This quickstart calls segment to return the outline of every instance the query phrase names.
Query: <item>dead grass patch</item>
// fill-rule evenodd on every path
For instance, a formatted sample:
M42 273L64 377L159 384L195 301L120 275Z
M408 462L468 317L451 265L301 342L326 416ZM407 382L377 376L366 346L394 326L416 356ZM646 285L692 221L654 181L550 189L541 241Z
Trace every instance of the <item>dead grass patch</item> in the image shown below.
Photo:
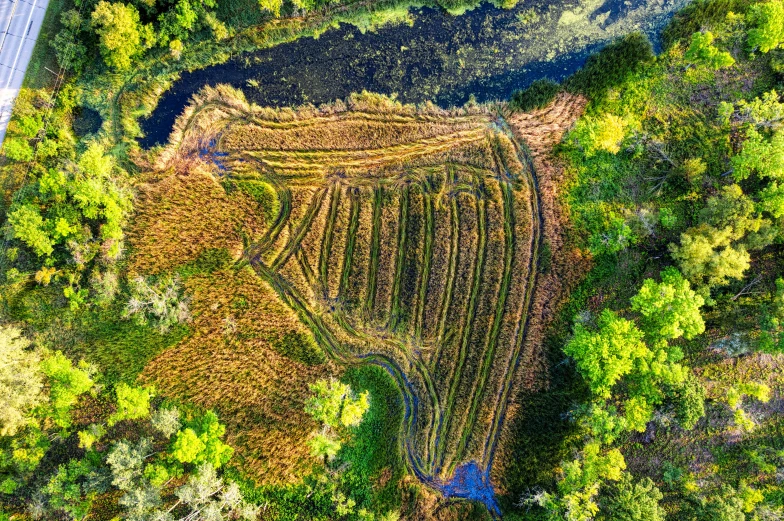
M135 214L129 237L130 251L129 274L155 274L170 270L195 259L204 251L210 249L226 249L236 258L240 257L244 248L244 241L259 238L265 229L263 213L258 210L258 203L249 196L237 190L228 195L221 185L204 167L197 165L186 172L167 172L158 179L139 185Z
M306 440L318 426L304 411L304 402L310 394L308 383L335 374L332 364L307 365L283 356L275 346L288 333L311 335L290 309L279 300L275 292L248 268L237 271L229 270L190 277L186 283L193 313L192 334L179 344L158 356L147 365L141 378L154 385L165 395L216 410L227 427L228 441L236 450L236 464L260 483L281 483L298 481L312 462Z

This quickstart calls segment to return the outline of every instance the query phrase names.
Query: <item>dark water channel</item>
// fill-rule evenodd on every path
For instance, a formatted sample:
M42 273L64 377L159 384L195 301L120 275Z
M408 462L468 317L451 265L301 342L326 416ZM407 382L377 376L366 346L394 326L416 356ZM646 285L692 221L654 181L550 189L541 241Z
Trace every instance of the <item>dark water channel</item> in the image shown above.
M590 53L613 39L636 30L644 31L653 37L675 11L689 0L521 0L518 6L510 10L499 9L487 4L459 16L428 8L411 11L406 20L364 34L350 24L328 31L319 38L303 38L290 43L240 56L222 64L184 74L163 97L151 117L141 122L145 137L139 141L144 148L167 141L175 120L194 94L204 86L226 83L242 89L250 101L261 105L278 107L308 103L321 104L364 90L397 96L400 101L418 103L430 100L441 106L462 105L472 95L480 102L497 99L507 99L512 92L544 76L559 81L580 67Z

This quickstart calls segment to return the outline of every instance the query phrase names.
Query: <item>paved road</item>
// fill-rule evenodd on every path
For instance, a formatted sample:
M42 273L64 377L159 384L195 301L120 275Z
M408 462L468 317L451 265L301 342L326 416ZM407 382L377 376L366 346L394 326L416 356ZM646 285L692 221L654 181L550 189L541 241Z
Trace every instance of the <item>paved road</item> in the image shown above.
M0 144L4 138L15 100L21 87L28 64L32 55L33 49L41 27L49 0L0 0Z

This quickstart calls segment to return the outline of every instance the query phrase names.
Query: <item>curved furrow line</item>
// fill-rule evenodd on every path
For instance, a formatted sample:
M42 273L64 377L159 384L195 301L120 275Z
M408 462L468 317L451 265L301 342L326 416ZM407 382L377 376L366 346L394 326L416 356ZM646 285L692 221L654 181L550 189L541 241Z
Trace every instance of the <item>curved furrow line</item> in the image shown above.
M478 214L477 218L478 242L467 312L465 316L460 341L457 364L451 377L447 398L445 402L443 419L439 428L440 432L448 436L452 420L452 408L455 401L457 389L461 379L466 358L470 335L474 320L486 255L486 242L487 214L484 199L477 198L477 206ZM446 457L446 442L442 440L441 447L437 447L438 457L436 468L440 471L444 464Z
M435 239L434 208L429 183L424 186L423 195L423 199L425 219L424 248L420 283L415 311L415 324L414 333L415 337L421 341L422 337L422 329L424 318L424 312L426 300L426 294L429 282L433 253L433 243Z
M508 182L499 182L502 192L505 246L504 255L504 270L493 322L486 350L479 373L479 379L475 387L471 406L456 453L455 461L461 461L468 444L469 438L475 426L477 415L485 390L485 386L489 377L500 333L512 276L512 264L515 244L513 232L514 226L513 195Z
M295 259L296 259L305 278L310 287L315 288L317 287L318 281L316 275L312 269L308 260L305 253L302 248L298 248L295 254Z
M355 188L351 188L349 193L350 201L350 216L346 247L344 254L344 259L338 293L338 299L343 298L346 293L352 266L354 250L356 242L356 238L359 227L360 204L359 195L359 189Z
M401 280L403 276L405 265L405 257L407 242L407 229L409 209L410 187L406 186L402 188L399 200L399 215L397 245L397 257L395 265L390 311L389 329L395 332L400 322L400 317L401 313L400 304Z
M284 227L290 216L292 207L292 196L290 188L280 181L280 180L275 174L267 174L264 179L269 181L275 190L279 201L279 207L278 212L273 222L259 241L252 246L253 250L249 255L250 257L254 256L258 253L264 253L275 241Z
M498 406L495 413L491 429L485 442L483 464L489 472L501 433L501 426L505 417L506 410L521 352L525 341L530 319L530 313L533 302L533 295L538 275L539 248L544 224L540 204L537 179L535 175L534 166L529 154L522 144L514 137L508 125L503 119L499 118L503 129L507 133L516 149L520 161L525 165L526 177L529 185L530 203L532 214L533 232L528 270L528 280L521 318L521 323L518 327L518 333L512 355L509 360L502 387L497 400Z
M308 210L298 225L296 232L286 245L279 255L274 259L270 266L272 270L277 270L287 262L290 257L295 251L309 230L311 222L319 210L329 190L329 187L322 187L312 198Z
M426 365L419 357L414 354L408 346L394 336L381 338L376 335L370 334L356 328L346 314L340 310L330 313L337 324L353 337L364 342L368 345L376 347L383 345L388 347L389 351L394 351L398 352L403 356L410 367L413 367L418 378L423 383L429 399L432 412L431 417L438 415L440 410L439 398L431 374Z
M299 292L282 277L272 272L258 257L251 258L250 263L258 274L268 282L276 291L284 302L296 312L300 318L311 330L321 345L325 347L332 358L344 364L353 364L361 362L373 363L385 368L395 380L403 395L405 408L404 419L404 436L400 436L400 442L405 448L407 466L412 473L423 478L424 483L431 482L421 464L421 460L416 453L411 441L416 438L413 433L413 429L416 422L418 400L413 385L395 360L381 353L372 352L361 355L355 355L343 347L335 338L320 316L312 312Z
M372 223L372 231L370 255L370 266L368 272L368 284L366 294L365 311L367 316L371 316L374 305L376 293L376 285L379 259L381 220L381 210L383 194L383 189L375 186L374 191Z
M329 213L321 242L321 250L319 260L319 286L325 297L328 296L328 280L329 260L333 237L334 227L342 192L341 184L337 183L332 183L332 194Z

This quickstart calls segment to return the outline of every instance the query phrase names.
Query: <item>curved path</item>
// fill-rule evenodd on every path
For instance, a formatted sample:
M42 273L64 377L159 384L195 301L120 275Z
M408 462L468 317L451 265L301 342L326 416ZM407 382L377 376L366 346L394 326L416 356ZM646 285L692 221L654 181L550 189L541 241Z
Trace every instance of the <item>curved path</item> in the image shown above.
M528 254L528 275L516 329L515 344L506 360L501 385L495 400L495 412L478 461L463 461L469 438L472 434L494 356L492 349L488 349L482 359L469 413L450 463L444 466L450 440L446 438L454 414L453 410L459 377L467 356L468 339L474 326L467 317L461 341L460 356L446 396L440 397L433 379L432 369L415 350L393 335L380 337L357 327L350 315L338 309L330 312L316 310L306 296L281 273L281 269L301 247L303 239L324 204L329 218L324 234L329 237L322 244L319 283L323 285L327 273L322 261L328 255L337 206L336 196L329 196L325 185L312 197L310 205L283 248L268 262L264 262L265 254L290 215L291 194L283 181L273 180L283 204L267 235L249 249L249 260L256 272L274 287L283 300L298 313L333 359L343 364L372 363L385 368L396 382L404 399L405 411L400 441L408 469L424 483L448 496L483 501L494 516L501 514L492 491L489 475L524 344L538 271L537 267L542 222L536 177L525 146L514 139L505 121L500 118L489 125L509 136L521 164L526 165L524 178L518 179L505 168L499 173L504 179L499 180L503 205L505 246L501 295L488 344L494 347L509 289L513 247L517 240L514 236L512 182L524 182L528 185L529 205L532 213L530 247ZM485 258L485 203L479 199L479 238L469 308L475 309ZM405 246L405 224L408 202L400 209L402 231L398 232L398 258L393 285L393 302L399 297L402 250ZM419 414L432 414L428 421L426 449L417 446L422 437ZM364 347L364 351L346 345L338 336ZM336 324L343 330L337 336L328 323ZM394 329L397 319L393 314L390 319L390 328ZM374 232L374 247L378 248L378 232ZM380 226L377 213L373 220ZM454 236L460 232L453 228ZM442 475L452 476L445 480Z

